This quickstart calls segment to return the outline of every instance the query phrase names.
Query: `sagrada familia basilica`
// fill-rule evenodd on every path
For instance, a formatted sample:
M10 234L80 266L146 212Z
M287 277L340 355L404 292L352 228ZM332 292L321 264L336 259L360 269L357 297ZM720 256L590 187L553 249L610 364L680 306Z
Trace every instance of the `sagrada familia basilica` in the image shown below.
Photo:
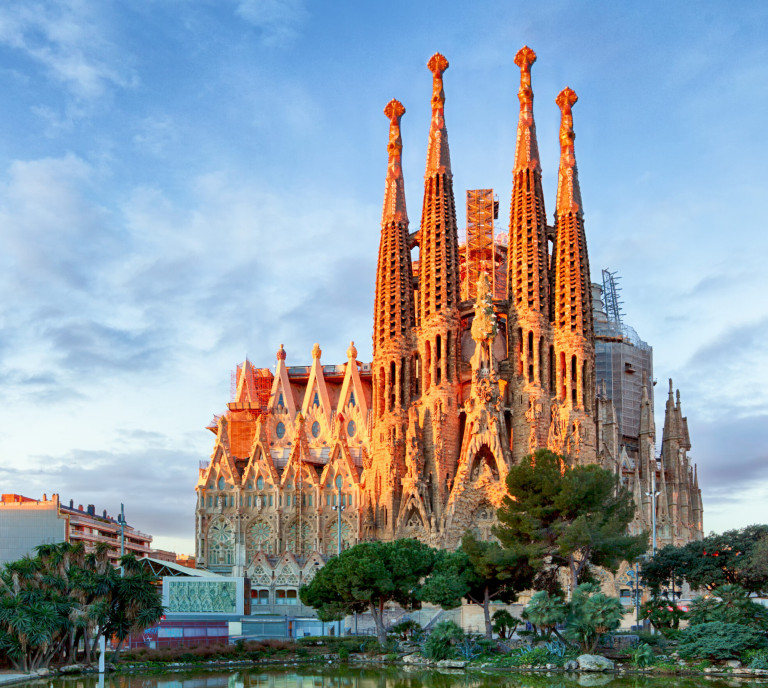
M342 365L322 365L320 346L314 345L311 366L287 366L288 352L280 344L275 368L256 368L248 360L236 368L232 401L208 428L217 436L211 460L200 471L197 485L196 530L198 563L210 570L272 581L280 562L292 562L281 574L285 585L308 579L326 557L363 540L414 537L437 547L454 548L468 528L488 539L510 467L541 446L563 455L572 465L597 463L618 473L639 506L632 531L650 530L655 493L658 546L701 538L703 510L686 422L670 382L660 453L657 457L651 379L643 379L632 443L625 441L610 388L596 376L595 317L582 203L574 149L573 109L577 93L566 87L555 99L561 112L559 172L553 226L546 219L530 72L537 55L526 46L515 57L521 76L509 230L505 243L485 234L479 215L497 213L492 194L469 191L467 239L460 247L445 115L444 75L449 61L437 53L427 63L433 79L430 125L420 227L411 232L404 191L400 122L406 108L394 99L383 110L389 121L388 162L375 290L372 362L359 362L353 342Z

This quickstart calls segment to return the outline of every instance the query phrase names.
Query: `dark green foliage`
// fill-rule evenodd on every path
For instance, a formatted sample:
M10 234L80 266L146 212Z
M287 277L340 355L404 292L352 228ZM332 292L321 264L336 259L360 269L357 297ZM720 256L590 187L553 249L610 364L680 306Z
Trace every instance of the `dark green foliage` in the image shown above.
M502 639L511 638L515 631L521 620L514 616L509 611L501 609L494 612L492 616L493 626L493 631Z
M426 657L435 661L452 658L458 655L457 645L464 639L464 634L462 630L458 625L451 621L443 621L437 623L424 644L423 651Z
M671 579L675 577L677 585L683 577L695 589L712 589L727 584L736 584L751 592L768 592L768 525L753 525L744 528L711 535L700 541L691 542L681 547L668 546L657 552L654 558L643 565L643 578L656 591L670 584Z
M500 523L495 532L504 546L512 549L525 547L530 562L538 571L533 587L551 592L558 592L557 572L560 567L568 567L573 589L589 576L589 566L600 566L615 572L622 561L634 559L647 549L647 534L631 536L625 532L636 511L632 497L620 484L616 475L595 465L568 467L565 459L545 449L540 449L512 468L507 477L507 496L497 513Z
M623 617L624 611L621 603L616 597L609 597L601 592L598 585L591 583L580 584L574 591L568 610L568 615L566 623L566 636L579 644L584 653L593 653L601 636L618 628Z
M768 649L756 649L746 650L742 655L742 661L748 668L755 669L768 670Z
M119 641L117 653L127 635L157 623L163 612L159 591L153 586L153 580L131 555L120 559L125 569L124 577L110 564L107 545L99 545L94 553L86 553L83 545L60 544L38 546L36 558L28 557L6 565L0 574L0 650L4 651L16 668L27 671L46 666L56 657L61 658L66 653L67 662L74 662L76 645L82 640L85 648L85 660L88 664L95 654L99 636L116 637Z
M694 625L716 621L728 623L747 625L764 631L768 629L768 609L756 603L749 598L749 593L738 585L723 585L716 589L708 597L699 597L691 604L689 615L690 624Z
M640 611L641 618L650 620L654 627L660 630L673 630L679 628L679 622L687 616L685 612L677 606L677 602L672 602L664 598L659 597L655 597L642 605Z
M716 621L690 626L680 632L678 650L680 656L687 659L696 658L721 660L737 658L747 650L763 648L767 646L765 634L752 627L744 625Z
M522 617L527 620L546 637L551 637L552 633L557 633L556 625L565 622L567 615L567 607L560 596L551 594L546 591L539 591L532 596L530 601L523 611Z
M422 599L449 608L458 606L463 598L483 607L485 622L486 637L491 639L493 631L490 610L491 602L513 603L520 592L531 587L538 562L534 548L526 547L516 544L512 547L502 548L498 543L479 540L468 530L463 537L460 550L453 553L442 553L438 558L433 573L425 583L421 595Z
M642 668L650 666L655 661L655 657L652 647L645 643L641 643L632 651L632 661L633 665Z
M365 542L354 546L329 560L323 568L319 570L310 584L300 589L300 596L303 603L316 609L321 620L326 621L338 620L348 613L370 611L376 624L378 641L384 646L387 640L383 619L384 606L389 602L395 602L405 609L414 609L420 605L420 594L423 580L431 573L437 557L437 551L414 539L402 539L389 542Z
M417 638L421 635L422 629L421 625L413 619L408 619L392 626L390 630L393 634L397 635L400 640L407 640L411 638Z

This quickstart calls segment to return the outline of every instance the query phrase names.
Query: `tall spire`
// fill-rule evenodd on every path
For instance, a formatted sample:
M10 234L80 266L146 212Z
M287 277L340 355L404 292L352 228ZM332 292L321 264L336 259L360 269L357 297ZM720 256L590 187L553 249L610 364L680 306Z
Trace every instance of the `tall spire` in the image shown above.
M388 163L377 271L373 338L374 356L390 341L410 349L410 329L414 323L414 312L411 257L408 242L408 226L401 161L402 142L400 134L400 120L406 109L398 100L391 100L383 111L390 121L390 130L388 146Z
M426 64L433 75L433 91L431 101L432 115L429 136L429 143L425 176L429 177L435 174L442 173L451 174L451 168L447 132L445 124L444 111L445 95L443 87L443 74L449 66L448 60L441 53L435 53Z
M590 415L594 401L594 334L590 270L574 151L572 107L577 100L576 93L567 87L558 95L556 102L561 111L560 144L561 151L555 219L555 239L552 257L552 320L559 365L560 397L573 407Z
M520 88L518 95L520 102L516 151L513 174L513 188L510 211L510 253L508 261L508 297L512 310L511 316L521 319L530 311L538 312L549 318L549 293L547 227L535 124L533 116L533 94L531 86L531 67L536 60L536 53L526 45L515 55L515 62L520 68Z
M515 63L520 69L520 88L518 94L520 105L510 207L510 221L507 269L507 288L512 366L514 377L511 397L519 399L522 407L513 420L513 455L520 457L543 445L552 431L549 403L552 393L552 371L550 311L549 256L546 216L535 124L533 114L533 93L531 85L531 68L536 59L535 51L525 46L515 54ZM536 426L529 430L528 424Z
M557 96L556 102L561 110L560 143L561 153L558 183L556 212L559 214L572 213L582 217L582 204L574 146L575 135L573 125L572 107L578 100L576 93L571 89L567 87Z
M515 172L521 169L540 169L539 155L533 111L533 92L531 84L531 68L537 58L536 53L527 46L523 46L515 56L514 61L521 71L520 86L518 93L520 104L520 112L517 133L515 164Z
M390 121L390 128L388 148L388 164L382 220L382 224L393 222L408 222L401 161L402 155L402 142L400 126L400 121L405 109L400 101L393 99L385 107L384 112Z
M435 53L426 64L433 75L433 91L431 100L432 114L429 136L421 225L418 238L419 250L419 325L424 328L428 319L446 310L457 309L459 300L460 281L458 247L458 236L447 133L444 114L445 95L443 87L443 74L448 67L448 61L441 53Z
M581 198L574 149L574 138L572 107L577 101L577 93L566 87L557 97L556 102L561 111L560 144L561 151L555 219L556 237L553 261L555 271L554 288L554 308L553 319L556 327L564 331L568 330L591 339L594 335L592 317L590 274Z

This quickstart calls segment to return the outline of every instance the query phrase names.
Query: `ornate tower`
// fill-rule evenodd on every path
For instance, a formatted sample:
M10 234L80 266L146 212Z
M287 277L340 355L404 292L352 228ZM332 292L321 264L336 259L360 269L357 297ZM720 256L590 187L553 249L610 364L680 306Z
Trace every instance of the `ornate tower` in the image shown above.
M399 505L400 482L404 468L404 441L408 418L407 409L411 399L413 352L414 298L408 224L401 159L402 145L400 121L405 109L399 101L391 100L383 111L390 121L387 172L376 280L373 341L373 419L371 464L366 469L364 484L367 504L373 513L375 530L379 537L391 537Z
M574 148L575 134L573 128L572 107L577 101L577 93L566 87L557 97L556 102L561 111L560 144L561 151L555 217L555 242L552 258L552 324L554 335L554 355L556 371L555 386L559 408L553 409L553 426L558 415L560 441L563 451L575 463L591 463L595 461L596 450L595 431L593 416L595 399L594 367L594 337L590 275L581 197Z
M417 395L422 398L416 431L421 435L424 460L423 478L426 510L434 524L442 513L456 469L459 427L458 399L460 386L459 373L459 316L460 281L457 227L448 141L444 115L443 73L448 67L448 60L437 52L430 59L427 66L433 74L432 115L429 136L421 224L418 234L419 257L417 310L418 342L417 364L418 368Z
M511 201L507 285L509 308L510 361L512 378L510 401L513 409L512 453L515 461L546 444L550 418L549 400L552 394L550 376L552 352L551 343L547 226L542 185L542 177L533 111L533 93L531 85L531 68L536 59L536 53L525 45L514 58L521 71L519 97L520 104Z

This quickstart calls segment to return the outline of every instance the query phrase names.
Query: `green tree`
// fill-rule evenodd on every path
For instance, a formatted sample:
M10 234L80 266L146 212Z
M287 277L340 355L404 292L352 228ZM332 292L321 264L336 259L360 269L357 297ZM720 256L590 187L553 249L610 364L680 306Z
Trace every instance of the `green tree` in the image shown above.
M151 578L132 557L125 557L126 575L122 578L110 563L106 547L98 547L94 553L87 553L81 544L61 544L39 546L36 558L28 557L6 565L0 575L0 646L17 669L29 671L46 666L55 658L73 663L80 638L85 645L86 662L90 662L100 636L124 638L127 631L140 630L157 622L162 614L161 597Z
M511 638L520 622L520 620L505 609L500 609L495 611L492 617L493 625L493 631L498 634L500 638L505 639Z
M762 630L768 630L768 609L750 599L748 592L738 585L724 585L715 589L712 594L705 597L699 597L690 605L689 619L691 626L715 621L719 622L749 626Z
M618 598L608 596L601 592L598 584L590 583L580 584L574 591L569 606L566 624L566 637L578 643L584 653L593 653L601 636L619 627L624 614L624 609Z
M533 595L523 611L522 618L528 621L545 637L550 637L554 633L559 639L564 640L557 630L556 626L565 622L568 611L567 606L559 595L552 594L547 591L539 591Z
M673 630L678 628L680 620L686 618L686 613L678 607L676 602L658 596L652 598L642 605L640 609L640 614L641 618L649 620L655 628L662 630L662 629Z
M479 541L471 531L466 531L459 551L438 557L433 574L425 583L421 593L421 599L449 608L458 606L463 598L483 607L486 638L492 638L493 628L490 611L490 603L495 602L511 603L516 601L519 593L530 588L536 571L534 567L538 562L531 549L516 543L512 547L503 548L496 541Z
M739 585L749 592L768 593L768 525L752 525L744 528L727 531L721 534L712 534L701 540L688 543L680 547L668 546L658 551L652 559L643 564L643 576L651 588L657 591L668 584L673 577L687 580L692 588L712 590L727 583Z
M329 560L308 585L300 588L300 596L303 603L316 609L321 620L326 621L338 620L349 613L370 611L376 626L378 639L382 645L386 645L386 630L383 619L385 605L389 602L395 602L405 609L414 609L420 606L419 594L424 580L432 571L437 555L436 550L416 540L402 539L389 542L364 542L356 545Z
M563 458L545 449L539 449L511 469L506 480L508 494L497 514L500 522L494 532L506 548L525 546L532 557L538 557L537 575L534 584L537 588L554 592L558 590L557 572L560 567L568 568L572 589L589 577L589 566L600 566L615 572L623 560L631 561L647 549L647 534L627 535L627 527L634 517L635 508L632 496L618 483L618 476L595 465L569 467Z
M746 650L764 648L767 644L765 634L751 626L714 621L690 626L680 632L678 650L681 657L686 658L706 658L718 660L737 658Z

